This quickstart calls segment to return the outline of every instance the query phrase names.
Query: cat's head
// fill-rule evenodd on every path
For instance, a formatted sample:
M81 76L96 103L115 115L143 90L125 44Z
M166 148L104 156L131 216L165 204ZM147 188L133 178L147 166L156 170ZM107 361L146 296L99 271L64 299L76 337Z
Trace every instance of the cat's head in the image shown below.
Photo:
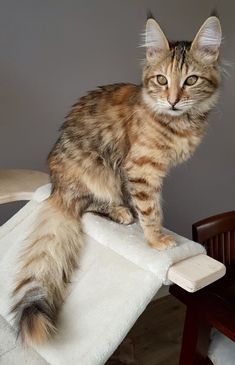
M157 22L152 18L147 20L145 37L146 57L146 62L143 74L143 90L144 100L152 110L158 114L162 114L174 116L179 116L185 113L193 113L197 115L203 114L209 111L214 105L217 99L220 76L218 61L219 51L222 36L220 23L217 17L211 16L203 24L192 42L169 42Z

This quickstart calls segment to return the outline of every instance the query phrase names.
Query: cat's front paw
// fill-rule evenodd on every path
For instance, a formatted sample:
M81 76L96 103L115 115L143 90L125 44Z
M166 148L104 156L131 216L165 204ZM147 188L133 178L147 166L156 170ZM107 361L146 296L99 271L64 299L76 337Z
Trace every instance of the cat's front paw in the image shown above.
M152 247L158 250L162 251L176 246L176 243L173 237L174 236L164 234L160 234L154 241L148 241L148 244Z

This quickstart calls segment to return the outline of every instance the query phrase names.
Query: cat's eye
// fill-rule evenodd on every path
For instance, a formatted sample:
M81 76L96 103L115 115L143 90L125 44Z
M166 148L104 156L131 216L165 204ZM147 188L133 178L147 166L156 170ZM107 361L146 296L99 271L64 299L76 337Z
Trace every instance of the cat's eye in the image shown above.
M161 85L167 85L168 81L167 83L167 78L165 76L161 75L157 75L156 78L157 78L157 82Z
M184 85L190 86L194 85L197 81L198 80L198 76L194 75L189 76L186 80L185 79Z

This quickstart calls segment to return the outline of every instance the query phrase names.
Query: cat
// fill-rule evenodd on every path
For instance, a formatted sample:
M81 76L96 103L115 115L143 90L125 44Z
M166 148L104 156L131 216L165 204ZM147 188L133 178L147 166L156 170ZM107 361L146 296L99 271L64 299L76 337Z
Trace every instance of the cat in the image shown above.
M161 224L162 217L160 200L162 183L170 167L188 159L202 140L207 124L208 114L217 101L220 82L219 48L221 41L221 26L217 17L211 16L203 24L192 42L169 42L158 24L152 16L147 21L145 38L146 56L141 85L123 83L103 86L82 97L72 108L61 128L61 134L49 155L48 160L51 176L52 194L42 205L34 228L26 240L19 262L19 268L13 293L13 304L11 309L24 342L41 344L56 332L56 323L59 309L63 302L72 272L76 268L83 243L81 217L84 212L91 211L105 215L117 222L124 224L131 224L137 215L148 244L154 249L163 250L173 247L175 243L173 237L162 233Z

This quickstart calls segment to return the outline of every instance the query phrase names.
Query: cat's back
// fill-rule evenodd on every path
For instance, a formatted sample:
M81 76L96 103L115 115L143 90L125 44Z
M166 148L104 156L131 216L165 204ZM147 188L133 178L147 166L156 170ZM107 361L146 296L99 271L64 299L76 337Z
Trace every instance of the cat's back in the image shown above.
M121 161L127 153L129 148L128 124L141 97L141 86L128 83L120 83L118 84L106 85L89 92L78 100L72 107L70 112L66 117L65 121L61 128L61 135L50 153L49 157L57 155L61 160L61 156L77 155L83 152L95 153L103 157L107 160L117 160Z
M102 128L102 129L108 126L112 126L116 127L125 123L128 118L128 113L130 113L140 98L140 94L141 86L129 83L117 83L108 85L101 86L96 89L89 92L78 100L73 106L69 114L67 115L65 123L63 124L62 129L73 127L82 128L80 127Z

